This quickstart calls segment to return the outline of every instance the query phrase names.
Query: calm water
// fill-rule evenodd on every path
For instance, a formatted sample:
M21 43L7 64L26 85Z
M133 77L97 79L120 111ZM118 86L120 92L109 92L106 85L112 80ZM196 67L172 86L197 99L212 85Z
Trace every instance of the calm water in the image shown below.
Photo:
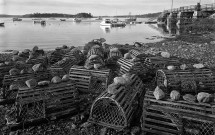
M79 23L73 22L72 19L67 19L67 21L63 22L58 18L55 20L46 19L46 25L34 24L31 18L24 18L23 21L17 22L13 22L11 18L0 18L0 20L5 20L5 27L0 27L0 51L9 49L13 49L22 50L26 48L31 48L36 45L40 48L46 49L53 49L58 46L66 45L71 46L71 45L76 46L82 46L93 39L104 38L106 39L106 43L111 44L115 43L126 44L126 43L131 44L136 41L143 42L154 42L162 40L156 38L152 40L151 38L154 36L163 36L163 33L150 26L147 24L126 25L126 26L122 28L118 27L119 28L101 27L100 22L90 19L86 19ZM143 20L137 20L140 21L145 21Z

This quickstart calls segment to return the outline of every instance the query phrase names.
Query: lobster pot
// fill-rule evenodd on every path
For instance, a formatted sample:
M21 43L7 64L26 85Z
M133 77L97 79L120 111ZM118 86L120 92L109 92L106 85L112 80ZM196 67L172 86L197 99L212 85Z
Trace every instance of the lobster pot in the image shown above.
M49 62L51 65L63 59L64 54L59 50L56 50L53 52L48 56Z
M67 81L69 82L63 82L59 84L52 84L45 88L42 89L45 89L47 94L46 107L46 114L48 118L53 118L71 113L75 111L77 111L78 107L78 105L77 107L79 101L77 100L78 94L78 92L75 86L75 83L71 81Z
M166 92L170 92L173 89L181 91L183 93L198 93L199 91L203 92L211 92L215 91L215 79L213 71L212 71L209 69L198 69L194 70L172 70L174 71L166 70L158 70L156 74L156 80L157 86L158 86L167 90Z
M31 89L27 87L19 89L16 99L17 117L19 122L22 121L31 121L43 118L45 118L45 104L46 96L44 89L37 88Z
M71 59L70 58L66 58L62 59L61 61L59 61L50 67L53 68L61 68L67 73L69 73L70 68L74 65L78 64L78 60L77 62L76 58Z
M117 92L119 89L119 91L116 95L110 94L106 91L101 94L93 103L91 108L89 121L93 123L99 124L99 125L112 128L114 129L121 130L129 126L131 121L133 117L134 112L136 111L138 102L140 95L144 90L142 81L135 75L132 75L131 80L131 85L129 86L123 86L121 85L116 88Z
M52 76L57 76L62 77L68 73L62 68L60 67L51 67L50 69Z
M149 63L153 65L154 68L159 69L166 69L167 66L172 65L176 67L177 68L179 68L182 63L178 58L166 58L160 57L156 56L158 57L148 57L145 59L145 63Z
M11 75L6 75L4 76L3 85L3 94L4 98L8 98L12 97L10 96L15 97L10 94L12 94L16 93L16 89L15 91L10 91L9 88L11 84L15 84L19 86L17 87L22 87L25 82L26 81L33 78L37 80L38 81L46 80L50 80L52 77L52 76L49 70L45 71L47 72L30 73L22 74L13 76Z
M93 70L88 70L86 69L82 66L73 66L70 70L70 74L75 80L74 75L78 74L76 73L81 73L89 76L90 78L91 76L90 82L91 82L89 87L91 91L87 91L90 92L100 93L102 92L106 89L113 79L113 74L111 70L106 68L98 70L92 69Z
M215 133L215 124L214 119L215 121L214 109L214 105L208 104L197 103L193 103L181 100L172 102L170 99L160 100L156 100L153 95L152 91L147 91L145 95L144 101L143 110L141 121L141 128L144 134L167 135L171 134L172 135L214 135Z
M2 86L4 77L5 75L9 74L9 70L13 68L13 66L1 66L0 69L0 88Z
M77 65L78 64L84 60L85 59L83 53L78 49L75 48L73 49L64 55L64 59L65 58L75 59L77 61Z
M131 73L136 74L140 76L142 77L140 78L144 78L149 72L149 69L143 64L139 62L137 62L135 63L130 61L130 60L122 58L120 58L117 62L120 66L119 76L120 76L127 73Z
M88 58L92 55L98 55L102 58L104 58L104 53L100 47L98 48L93 47L88 51L87 58Z
M130 54L132 58L136 58L138 56L142 54L140 51L133 49L129 51Z
M34 59L30 59L26 60L26 63L31 64L33 65L43 63L41 64L48 65L49 64L48 59L46 56L40 56L42 57L38 57Z
M109 55L107 60L106 61L107 64L116 64L118 59L122 57L122 55L120 51L116 51L118 52L109 52Z

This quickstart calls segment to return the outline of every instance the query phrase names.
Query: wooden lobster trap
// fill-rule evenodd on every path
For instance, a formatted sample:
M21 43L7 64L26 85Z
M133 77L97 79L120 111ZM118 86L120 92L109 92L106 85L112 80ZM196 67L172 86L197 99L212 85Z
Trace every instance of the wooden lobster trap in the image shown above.
M31 89L27 87L21 87L23 88L19 89L16 99L16 103L17 113L18 122L29 121L33 121L38 119L45 118L45 100L47 99L45 90L40 88L35 88Z
M122 57L122 55L120 51L115 51L117 52L109 52L108 59L107 57L106 63L107 65L112 64L110 65L116 64L118 59Z
M77 100L78 96L78 92L73 81L69 81L67 82L63 82L59 84L51 84L47 87L42 89L45 89L47 94L46 107L46 112L47 118L54 119L57 117L65 115L70 113L76 110L77 112L78 106L77 107L79 100Z
M56 67L52 66L54 67L50 67L50 69L52 76L57 76L62 77L68 73L61 67Z
M161 100L156 100L153 95L152 91L147 91L145 95L144 101L143 110L141 121L141 127L144 134L167 135L210 135L215 134L215 123L214 106L213 104L197 103L193 103L181 100L179 101L174 101L174 102L169 99Z
M4 76L9 74L9 70L13 68L15 66L11 65L9 66L0 66L0 88L2 86L3 82Z
M74 65L78 64L78 61L80 60L76 60L75 56L72 60L72 58L65 58L60 61L59 61L51 66L51 69L57 68L61 68L65 71L63 72L69 73L70 68Z
M93 69L91 70L86 69L82 66L73 66L70 70L70 77L71 79L76 81L77 87L80 91L85 92L100 93L104 91L108 86L113 79L113 74L111 70L106 68L98 70Z
M132 75L131 80L131 84L128 86L123 86L121 85L115 89L120 91L117 94L113 95L114 94L110 94L106 91L103 92L93 103L91 108L89 121L93 123L95 123L99 125L112 128L117 130L121 130L129 126L135 112L138 106L138 102L141 94L142 93L144 92L143 84L141 80L135 75Z
M119 76L120 76L127 73L137 74L141 79L148 79L148 77L154 76L153 73L154 75L154 71L144 64L140 62L133 62L127 59L121 58L116 62L120 65L120 67Z
M35 58L26 60L26 63L34 65L36 64L40 64L40 63L45 65L49 65L49 62L47 56L42 56Z
M75 59L77 61L77 65L78 64L85 60L84 54L79 50L79 49L75 48L65 54L64 57L65 58Z
M156 74L156 78L157 86L158 86L165 89L167 93L171 90L173 89L181 91L183 93L197 93L200 91L211 92L215 90L215 77L213 71L212 71L209 69L196 69L194 70L172 70L174 71L168 70L158 70Z
M12 90L10 91L9 89L10 85L14 84L18 86L19 87L23 86L22 84L26 81L33 78L37 80L38 81L46 80L50 80L52 77L52 76L49 70L48 70L45 72L30 73L15 75L6 75L4 76L3 85L3 92L4 98L8 99L8 98L12 99L16 99L15 98L17 91ZM15 91L15 96L14 94Z

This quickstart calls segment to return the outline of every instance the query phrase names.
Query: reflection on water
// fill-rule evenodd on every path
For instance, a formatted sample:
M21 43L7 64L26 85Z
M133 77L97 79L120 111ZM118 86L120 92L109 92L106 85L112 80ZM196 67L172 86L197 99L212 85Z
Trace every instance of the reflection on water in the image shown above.
M110 33L111 31L111 29L115 29L116 30L125 28L125 26L121 27L117 27L107 26L101 26L100 24L100 27L104 33Z
M172 36L177 35L181 35L185 33L185 25L178 25L175 23L167 25L165 24L157 24L157 29L162 33L165 35L169 35Z

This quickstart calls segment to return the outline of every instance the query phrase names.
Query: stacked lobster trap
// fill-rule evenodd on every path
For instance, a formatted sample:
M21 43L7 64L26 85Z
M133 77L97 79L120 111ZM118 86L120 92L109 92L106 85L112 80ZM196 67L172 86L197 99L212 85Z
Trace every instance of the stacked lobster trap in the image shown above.
M117 91L121 91L116 94L111 94L106 91L105 91L96 99L92 105L90 113L89 121L98 125L107 127L112 128L117 130L121 130L125 128L130 126L130 123L136 110L138 107L138 103L139 99L144 97L140 97L141 94L145 92L144 89L142 81L136 75L132 75L131 78L131 84L127 86L123 85L119 85L116 89Z
M208 69L197 69L193 70L172 70L174 71L168 70L158 70L156 74L156 78L157 86L161 87L159 88L163 88L168 92L172 89L178 90L183 93L197 93L201 91L210 92L211 92L215 90L215 78L214 73L212 70Z
M215 134L215 119L214 108L215 106L212 104L201 103L189 102L182 100L177 101L173 102L173 101L169 99L161 100L156 100L153 95L152 91L147 91L145 95L143 108L143 112L141 120L141 127L144 134L167 135L165 134L178 135L211 135Z
M106 68L105 68L98 70L92 69L90 70L86 69L82 66L73 66L70 70L70 71L69 75L71 80L73 80L76 84L77 89L82 92L87 93L100 93L104 91L110 83L111 82L113 78L113 74L111 70Z

